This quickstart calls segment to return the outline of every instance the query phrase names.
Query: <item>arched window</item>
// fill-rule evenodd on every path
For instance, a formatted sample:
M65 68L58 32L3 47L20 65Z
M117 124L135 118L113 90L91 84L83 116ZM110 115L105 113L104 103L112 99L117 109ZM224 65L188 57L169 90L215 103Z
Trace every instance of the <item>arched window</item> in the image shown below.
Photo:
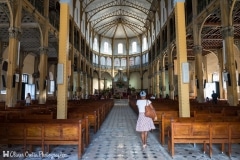
M121 61L121 67L126 67L126 58L122 58Z
M98 50L98 43L97 45L98 41L97 43L97 38L94 38L94 42L93 46L94 50Z
M137 52L137 44L138 43L134 42L132 44L132 51L133 53Z
M114 61L114 66L120 66L120 59L119 58L115 58Z
M108 53L108 42L104 42L104 52L107 53Z
M144 37L143 42L143 48L144 50L147 49L147 42L146 37Z
M98 62L98 55L96 55L96 61L95 59L96 64L100 64Z
M120 43L118 45L118 54L123 54L123 45L124 44Z
M106 61L105 57L101 57L100 61L101 59L101 65L105 65L104 66L106 65Z
M112 60L109 56L107 59L107 66L112 66Z
M129 60L129 65L132 66L134 65L134 58L132 56Z
M97 55L93 54L93 56L92 63L95 64L96 63L96 59L95 56Z

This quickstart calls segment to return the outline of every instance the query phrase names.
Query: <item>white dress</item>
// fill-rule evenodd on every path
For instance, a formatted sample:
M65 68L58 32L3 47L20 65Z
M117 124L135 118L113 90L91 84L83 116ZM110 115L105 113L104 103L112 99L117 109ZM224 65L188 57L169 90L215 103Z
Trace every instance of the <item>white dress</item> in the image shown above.
M30 105L31 101L31 97L27 96L25 100L26 101L26 105Z
M145 131L149 131L156 128L155 127L155 126L152 119L148 117L145 116L145 108L146 104L151 104L151 101L149 100L143 99L139 99L141 100L137 100L136 104L138 107L139 113L137 122L136 127L136 131L141 132Z

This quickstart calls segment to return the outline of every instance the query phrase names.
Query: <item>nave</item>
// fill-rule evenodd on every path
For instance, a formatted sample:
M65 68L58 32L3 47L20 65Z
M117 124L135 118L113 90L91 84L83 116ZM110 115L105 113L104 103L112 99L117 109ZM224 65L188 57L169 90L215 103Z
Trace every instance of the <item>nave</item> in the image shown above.
M152 159L161 160L184 160L182 159L191 160L195 159L208 160L230 160L226 153L221 154L220 149L220 145L213 145L213 156L211 159L208 154L209 153L203 154L202 151L202 145L198 144L194 145L190 144L179 144L175 145L175 154L174 158L171 157L168 151L167 145L162 146L159 142L158 135L159 137L159 132L158 128L155 130L149 133L147 145L147 148L143 150L139 133L136 132L135 129L137 118L136 113L130 108L128 104L128 100L115 100L114 106L106 119L96 134L91 133L91 142L82 157L82 160L146 160L154 160ZM19 159L20 160L37 160L44 159L42 160L58 159L73 160L77 160L77 150L76 146L55 146L50 149L49 157L39 158L40 157L30 158L6 158L13 160ZM231 159L236 160L240 159L240 144L232 146L232 155ZM16 151L18 154L21 150L21 147L15 146L9 148L6 146L0 146L0 151L8 151L6 150ZM36 147L33 152L37 153L41 149ZM63 154L63 158L56 156ZM1 159L3 157L1 152L0 155Z

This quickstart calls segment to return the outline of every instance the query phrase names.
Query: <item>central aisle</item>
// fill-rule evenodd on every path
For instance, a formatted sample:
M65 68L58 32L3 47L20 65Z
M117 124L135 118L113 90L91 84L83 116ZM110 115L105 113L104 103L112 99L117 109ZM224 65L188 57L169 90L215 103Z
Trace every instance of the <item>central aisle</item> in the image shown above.
M147 148L143 150L141 141L140 137L140 133L135 131L137 116L133 111L128 105L128 100L115 100L115 105L102 125L100 129L92 139L90 144L82 158L84 160L91 160L95 159L100 160L125 159L129 160L144 159L156 159L161 160L172 159L164 150L161 146L153 133L149 132L148 140L147 144Z

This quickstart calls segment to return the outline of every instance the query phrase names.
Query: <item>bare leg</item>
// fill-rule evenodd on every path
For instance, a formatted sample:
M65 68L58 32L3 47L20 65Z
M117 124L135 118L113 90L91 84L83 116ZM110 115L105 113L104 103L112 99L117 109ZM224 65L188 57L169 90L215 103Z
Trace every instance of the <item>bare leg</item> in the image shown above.
M145 136L144 132L141 132L141 138L143 146L145 143L144 144Z
M147 139L147 133L149 132L145 131L141 133L141 137L143 146L144 149L146 147Z
M142 144L146 145L147 144L147 140L148 132L146 130L144 133L144 143Z

